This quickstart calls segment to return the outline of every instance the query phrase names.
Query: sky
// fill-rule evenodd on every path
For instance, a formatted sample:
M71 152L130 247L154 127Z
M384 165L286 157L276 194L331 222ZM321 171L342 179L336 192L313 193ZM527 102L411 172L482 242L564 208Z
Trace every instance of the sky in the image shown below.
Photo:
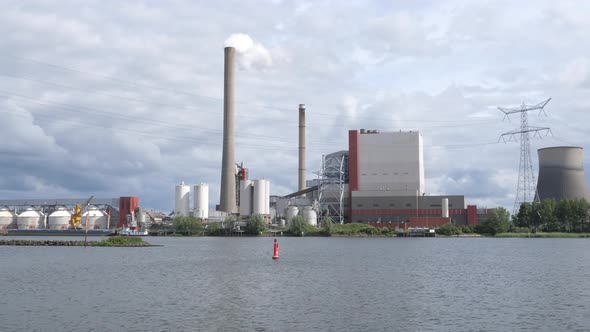
M553 135L531 138L532 164L537 175L537 148L568 145L590 148L587 132L590 103L590 3L585 1L255 1L97 1L40 0L36 1L4 1L0 21L0 199L140 196L141 206L169 212L174 208L174 186L182 181L189 184L209 183L211 207L219 202L223 116L223 47L229 43L240 44L235 83L236 108L236 160L249 169L250 177L271 180L271 195L284 195L297 190L298 103L307 107L307 179L317 178L322 155L348 148L348 130L364 128L384 131L419 130L423 136L426 194L465 195L466 203L490 208L500 206L511 209L515 198L519 166L520 143L498 141L501 134L520 127L518 115L506 120L497 107L516 107L552 98L544 113L530 112L529 126L550 127ZM586 150L583 161L586 168L590 157Z

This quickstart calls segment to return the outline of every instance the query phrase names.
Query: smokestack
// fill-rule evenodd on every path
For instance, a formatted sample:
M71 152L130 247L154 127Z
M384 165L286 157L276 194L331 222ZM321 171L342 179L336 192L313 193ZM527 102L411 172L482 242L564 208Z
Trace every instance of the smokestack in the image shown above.
M305 104L299 104L299 159L298 178L298 182L299 186L298 191L305 190L305 175L306 171L305 150Z
M229 213L236 213L236 196L235 173L234 135L234 120L235 116L234 105L234 79L235 47L224 47L224 112L223 143L222 170L221 178L220 199L220 210Z

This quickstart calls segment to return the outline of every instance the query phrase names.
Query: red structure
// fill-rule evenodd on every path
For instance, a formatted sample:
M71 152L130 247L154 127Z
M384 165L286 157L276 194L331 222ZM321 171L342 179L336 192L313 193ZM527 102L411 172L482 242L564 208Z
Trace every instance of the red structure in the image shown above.
M477 206L475 205L468 205L467 208L467 224L470 225L475 225L478 223Z
M128 214L132 214L139 205L139 197L120 197L119 206L119 220L116 227L124 227L126 223Z

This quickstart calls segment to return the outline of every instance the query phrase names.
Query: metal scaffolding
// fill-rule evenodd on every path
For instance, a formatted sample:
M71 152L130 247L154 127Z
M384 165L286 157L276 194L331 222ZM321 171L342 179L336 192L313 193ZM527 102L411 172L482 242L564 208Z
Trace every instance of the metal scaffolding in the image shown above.
M318 193L320 213L320 217L322 221L326 217L331 217L334 223L342 224L344 221L344 192L347 181L348 173L348 151L341 151L322 156L322 166L319 175Z

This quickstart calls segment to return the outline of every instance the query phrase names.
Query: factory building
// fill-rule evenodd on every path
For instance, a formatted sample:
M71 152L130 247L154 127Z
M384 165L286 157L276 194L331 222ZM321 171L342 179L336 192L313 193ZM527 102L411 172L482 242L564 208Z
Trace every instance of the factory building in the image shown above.
M451 222L458 224L476 224L479 218L485 217L488 211L472 205L465 207L464 195L426 195L422 135L417 131L399 132L384 132L363 129L349 131L349 149L322 156L321 179L308 181L308 187L318 189L307 194L308 202L318 199L320 217L329 215L337 222L352 222L357 223L386 224L393 227L404 227L421 226L434 227ZM277 198L277 212L286 204Z

